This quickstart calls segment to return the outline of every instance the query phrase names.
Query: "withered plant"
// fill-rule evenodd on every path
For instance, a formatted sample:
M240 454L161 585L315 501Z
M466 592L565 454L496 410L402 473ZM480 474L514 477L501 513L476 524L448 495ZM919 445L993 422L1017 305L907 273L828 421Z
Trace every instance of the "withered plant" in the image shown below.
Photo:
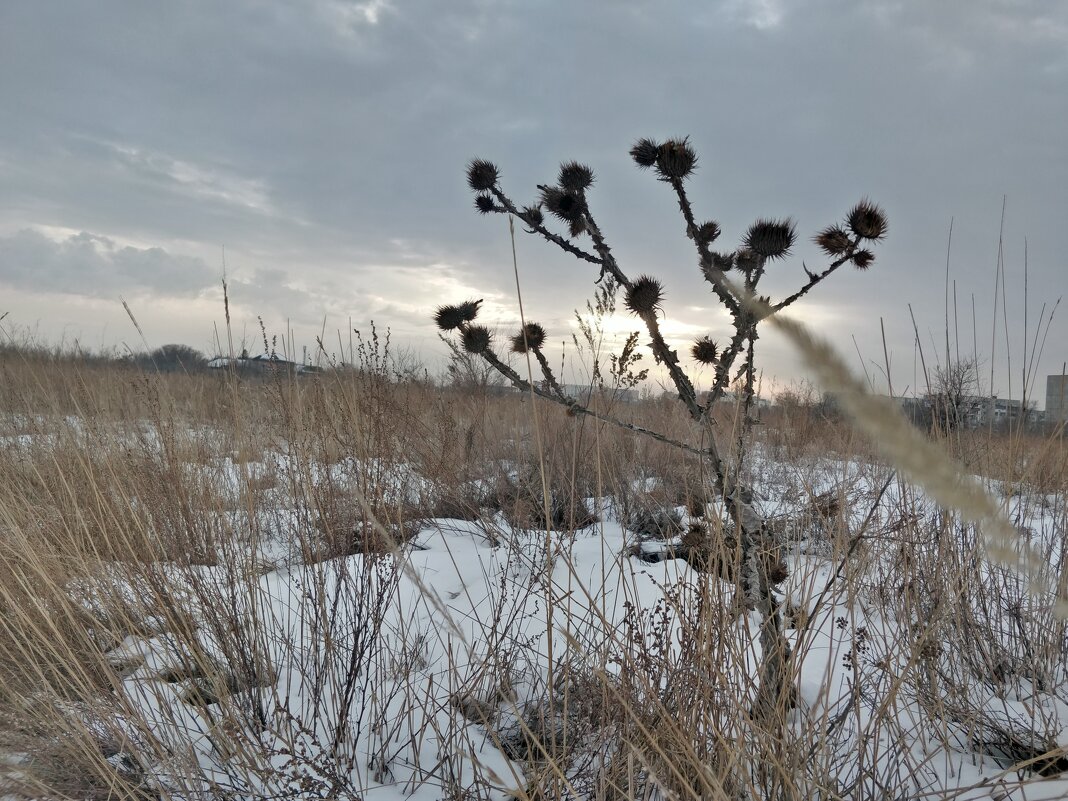
M532 205L520 206L502 189L500 169L490 161L475 158L467 167L467 182L476 195L475 207L481 214L505 214L521 222L528 231L597 269L595 283L621 290L627 310L643 322L655 360L668 374L680 402L701 429L700 445L696 447L649 428L623 421L564 391L544 352L547 336L544 326L526 319L507 344L512 353L532 355L539 365L542 381L525 380L496 349L490 329L477 322L480 300L438 307L434 319L442 332L454 332L465 351L481 357L517 389L560 404L573 416L588 416L655 439L701 457L739 543L742 567L736 580L746 606L761 614L760 646L763 655L752 714L755 720L769 722L791 705L794 696L788 648L776 586L788 577L778 536L752 503L752 495L738 478L746 447L756 376L755 348L761 322L795 303L846 263L865 271L876 259L870 247L884 238L888 224L881 208L863 199L848 212L844 221L824 228L813 237L828 261L819 271L802 265L806 279L795 292L778 300L758 294L767 269L790 256L797 237L793 220L762 218L751 225L733 251L713 250L722 230L716 221L698 221L686 188L699 160L687 137L659 142L643 137L629 151L639 168L652 170L673 192L683 219L685 233L695 246L697 266L718 302L730 315L731 331L722 344L707 335L693 343L690 354L695 362L715 368L710 390L700 393L678 354L666 341L660 325L665 293L661 279L650 275L630 276L620 264L590 206L589 193L595 181L593 169L577 162L562 163L556 183L538 186L539 196ZM734 380L740 384L744 420L732 442L715 426L712 411Z

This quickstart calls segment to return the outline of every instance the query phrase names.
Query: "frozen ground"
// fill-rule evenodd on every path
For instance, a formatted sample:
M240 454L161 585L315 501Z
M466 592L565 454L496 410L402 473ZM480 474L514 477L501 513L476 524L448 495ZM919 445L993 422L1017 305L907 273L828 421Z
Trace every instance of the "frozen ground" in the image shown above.
M70 588L92 614L104 617L118 594L144 625L106 653L119 681L113 721L124 719L127 733L108 757L119 772L142 771L145 784L177 797L273 798L354 797L369 799L509 798L527 786L530 767L563 729L575 725L562 766L573 796L594 795L595 777L619 750L612 733L573 719L591 685L574 684L576 675L611 684L641 653L657 653L665 665L679 660L692 630L685 621L702 589L729 603L734 586L716 575L697 573L664 542L638 540L607 501L587 500L602 522L570 535L513 529L497 514L475 521L432 519L400 551L308 560L302 548L302 514L287 506L284 481L255 541L228 548L213 566L161 565L149 575L117 564ZM968 528L931 525L942 513L883 468L831 461L802 467L765 460L754 470L758 504L772 521L781 521L791 574L781 589L797 663L798 700L787 720L786 742L811 745L822 774L834 776L836 797L1062 798L1068 795L1059 748L1068 745L1065 629L1010 571L980 563ZM738 609L718 617L714 646L727 662L715 680L736 711L731 735L747 737L743 711L759 661L758 616ZM993 486L1022 535L1042 547L1056 575L1064 527L1063 501ZM250 477L287 471L281 456L246 465L229 460L191 467L231 494ZM418 478L394 469L397 495L427 491ZM839 499L841 515L810 514L816 497ZM342 485L369 467L350 463L329 469ZM916 541L917 533L939 530L960 536L954 541ZM667 670L653 695L681 677ZM70 713L92 723L91 714L75 705ZM642 791L658 796L655 776ZM18 770L32 754L10 758ZM679 508L681 530L691 521ZM977 586L954 584L963 575ZM156 607L163 594L171 608Z

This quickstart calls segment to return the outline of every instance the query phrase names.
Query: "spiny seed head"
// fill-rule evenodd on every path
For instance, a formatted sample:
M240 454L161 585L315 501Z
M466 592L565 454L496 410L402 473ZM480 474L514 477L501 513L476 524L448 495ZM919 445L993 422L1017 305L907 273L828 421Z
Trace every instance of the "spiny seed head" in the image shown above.
M438 307L435 313L435 321L437 326L443 331L447 331L455 329L461 326L465 321L462 313L459 307L454 305L443 305Z
M476 319L482 299L476 300L468 300L458 305L458 309L462 317L463 322L470 322Z
M658 143L648 138L642 138L635 143L630 150L630 155L638 166L644 170L656 164L659 147Z
M523 212L528 223L532 225L542 225L544 221L544 216L542 212L540 204L533 205L524 207Z
M512 351L516 353L523 354L530 350L538 350L543 346L546 339L546 333L542 326L535 322L528 322L512 337L511 342Z
M480 194L476 196L475 204L476 208L480 213L485 214L491 213L497 208L492 197L485 194Z
M695 360L703 364L710 365L714 364L718 357L718 348L715 342L711 338L706 336L696 341L691 348L691 352Z
M659 306L662 300L663 287L657 279L647 275L642 275L633 282L627 291L625 302L627 307L635 314L641 314L655 311Z
M462 333L462 345L467 352L474 354L480 354L484 352L489 348L491 340L491 335L489 329L484 326L478 325L465 327Z
M832 225L822 231L814 237L814 241L829 257L838 257L846 253L852 245L851 237L845 229L838 225Z
M480 192L487 191L495 186L499 177L498 168L492 162L482 159L474 159L468 164L467 177L469 186L473 191Z
M881 240L887 233L887 220L885 214L880 207L866 199L860 202L850 211L847 219L849 227L856 235L868 240L875 241Z
M711 256L711 266L717 270L724 272L728 271L735 265L735 257L733 253L725 253L712 251Z
M869 268L875 259L875 255L870 249L862 249L855 252L852 256L852 263L859 269L864 270Z
M567 222L572 222L581 216L582 208L582 202L580 196L574 193L562 190L557 187L543 187L541 192L542 202L550 213Z
M794 243L796 236L793 222L788 219L775 220L771 219L760 219L750 227L745 238L745 246L758 255L766 259L777 259L786 257Z
M696 238L698 243L706 245L710 244L718 238L721 232L720 226L714 221L708 221L699 225L696 231Z
M570 237L574 238L579 236L586 232L587 229L585 220L581 217L577 217L569 222L569 229Z
M697 154L689 143L688 136L681 139L673 139L661 144L657 151L656 164L656 169L665 180L683 179L692 173L697 163Z
M561 187L567 191L579 193L590 187L594 181L594 176L592 168L574 161L561 164L558 182Z
M748 273L760 267L763 262L763 258L754 251L746 248L740 248L735 255L735 266L740 270Z
M453 330L476 318L479 310L479 305L484 301L480 300L469 300L456 305L444 305L437 308L435 315L435 323L444 331Z

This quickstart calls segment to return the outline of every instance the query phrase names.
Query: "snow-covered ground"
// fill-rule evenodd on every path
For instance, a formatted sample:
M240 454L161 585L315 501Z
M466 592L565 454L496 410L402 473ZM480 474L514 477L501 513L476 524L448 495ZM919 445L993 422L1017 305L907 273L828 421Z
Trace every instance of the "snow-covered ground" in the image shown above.
M105 653L118 681L105 727L126 732L109 757L117 770L173 797L427 799L524 797L535 766L553 755L565 796L600 798L598 781L623 757L641 792L668 798L671 782L647 755L626 754L626 727L656 715L646 709L605 710L615 704L671 707L686 681L693 699L723 699L692 740L729 741L740 755L769 737L746 717L759 661L759 616L734 604L734 585L717 574L697 572L664 541L641 541L608 498L586 500L600 522L571 534L518 529L489 511L478 520L425 519L413 539L395 550L308 559L306 519L290 502L287 457L270 453L252 463L227 458L186 468L235 499L250 478L277 477L273 498L249 542L225 544L215 565L112 565L68 588L100 620L120 602L142 625ZM757 504L771 521L780 521L791 574L781 588L799 695L777 740L801 775L796 786L833 797L1059 798L1068 796L1067 761L1055 750L1068 746L1068 688L1065 627L1011 570L986 564L974 530L957 523L884 467L823 459L799 466L761 457L752 468ZM1064 499L993 485L1018 531L1046 555L1051 576L1059 576L1065 528ZM394 483L378 500L434 491L404 467L348 463L317 472L356 494L361 471L376 470ZM729 769L738 797L760 797L757 766L740 757ZM237 530L247 512L236 506L218 512ZM680 535L694 521L682 507L674 511ZM816 499L836 501L840 510L820 511ZM88 713L73 705L70 713L95 726ZM19 771L32 754L9 759ZM6 447L27 447L24 436Z

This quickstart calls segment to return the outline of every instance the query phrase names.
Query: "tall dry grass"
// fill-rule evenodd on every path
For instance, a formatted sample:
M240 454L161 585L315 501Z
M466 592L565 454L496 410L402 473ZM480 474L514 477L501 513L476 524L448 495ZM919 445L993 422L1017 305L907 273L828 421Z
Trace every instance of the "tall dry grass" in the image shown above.
M17 798L255 797L358 797L353 773L387 782L398 751L417 755L425 740L449 742L439 764L420 767L444 796L488 799L506 785L519 798L908 798L933 782L941 769L910 745L909 720L945 753L969 752L1006 776L1044 777L1063 768L1052 709L1064 693L1064 625L1009 572L988 566L973 528L909 490L846 423L799 410L766 415L747 469L786 502L774 517L795 568L786 586L797 685L808 688L805 703L760 725L749 718L759 637L735 593L736 544L697 458L529 399L453 389L402 378L379 350L352 369L328 370L316 377L248 381L225 375L153 375L101 363L7 349L0 357L0 736L1 794ZM424 521L447 518L504 549L513 582L473 621L482 649L477 659L447 660L445 705L417 681L432 633L386 624L391 604L443 602L403 596L408 543ZM1023 528L1045 520L1047 581L1064 588L1065 451L1056 439L961 435L958 445L978 474L995 478ZM578 554L610 516L653 543L602 556L604 565L620 564L618 586L592 584ZM529 597L539 597L543 614L562 616L545 671L537 653L513 632ZM613 411L687 442L698 435L673 403L653 400ZM470 731L481 730L522 769L507 777L479 767ZM303 624L278 617L271 576L302 570L304 593L286 599ZM652 607L640 590L647 552L687 558L656 562L672 579ZM353 750L358 733L375 746L369 754ZM729 430L738 415L724 407L719 424ZM612 614L608 596L622 598L622 618ZM554 534L522 540L520 532L545 530Z

